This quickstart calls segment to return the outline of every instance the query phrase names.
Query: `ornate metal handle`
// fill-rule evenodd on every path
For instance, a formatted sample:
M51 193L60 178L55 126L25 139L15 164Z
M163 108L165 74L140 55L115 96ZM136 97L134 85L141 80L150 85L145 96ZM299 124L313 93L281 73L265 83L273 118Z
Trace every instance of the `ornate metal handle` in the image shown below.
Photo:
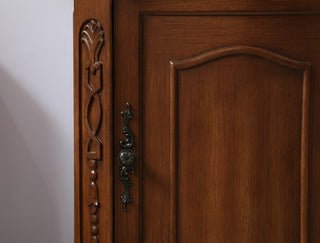
M124 140L120 140L120 146L122 149L118 155L118 159L120 166L120 179L124 185L125 190L124 194L121 195L121 199L123 206L124 211L128 210L127 209L127 205L133 200L130 196L129 187L131 184L129 177L129 173L134 174L134 166L136 158L135 153L131 150L134 146L134 136L132 132L129 127L129 120L134 118L131 112L131 108L129 103L126 103L127 109L121 112L121 116L123 117L124 126L122 130L123 134L124 134L125 138Z

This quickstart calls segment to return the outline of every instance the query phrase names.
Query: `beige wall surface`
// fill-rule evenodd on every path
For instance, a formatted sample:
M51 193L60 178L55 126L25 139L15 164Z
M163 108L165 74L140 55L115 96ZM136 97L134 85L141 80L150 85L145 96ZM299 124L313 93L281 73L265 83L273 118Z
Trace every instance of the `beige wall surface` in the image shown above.
M2 0L0 4L0 152L0 242L7 243L73 243L73 81L72 22L73 0Z

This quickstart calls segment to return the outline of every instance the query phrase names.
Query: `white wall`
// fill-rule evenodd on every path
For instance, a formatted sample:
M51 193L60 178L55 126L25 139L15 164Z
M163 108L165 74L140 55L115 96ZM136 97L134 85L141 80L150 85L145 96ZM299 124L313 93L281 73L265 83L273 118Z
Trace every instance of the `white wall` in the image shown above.
M0 152L0 243L73 243L73 108L73 74L72 23L73 0L2 0L0 6Z

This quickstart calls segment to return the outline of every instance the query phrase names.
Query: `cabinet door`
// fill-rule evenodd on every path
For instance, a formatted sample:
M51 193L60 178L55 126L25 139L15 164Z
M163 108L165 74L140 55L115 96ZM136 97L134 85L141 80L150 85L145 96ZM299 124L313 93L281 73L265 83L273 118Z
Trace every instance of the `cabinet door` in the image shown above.
M320 243L320 115L320 7L320 2L315 0L300 1L200 0L137 0L93 1L75 0L75 123L76 131L75 162L75 242L128 243L261 243Z

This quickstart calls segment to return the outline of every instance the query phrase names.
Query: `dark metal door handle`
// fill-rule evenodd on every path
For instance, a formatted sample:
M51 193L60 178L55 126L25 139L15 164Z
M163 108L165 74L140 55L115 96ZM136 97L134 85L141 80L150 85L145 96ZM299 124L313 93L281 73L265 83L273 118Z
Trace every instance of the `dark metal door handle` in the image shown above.
M131 108L129 103L126 103L127 109L121 112L121 115L123 118L124 127L123 127L122 131L125 137L125 140L120 140L120 144L121 150L118 156L118 160L120 165L120 179L124 185L125 191L121 196L121 200L123 205L124 212L127 210L127 205L133 200L130 196L129 187L131 184L129 177L129 173L134 174L134 166L136 158L135 153L131 150L134 146L134 136L132 132L129 127L129 120L133 119L133 115L131 112Z

